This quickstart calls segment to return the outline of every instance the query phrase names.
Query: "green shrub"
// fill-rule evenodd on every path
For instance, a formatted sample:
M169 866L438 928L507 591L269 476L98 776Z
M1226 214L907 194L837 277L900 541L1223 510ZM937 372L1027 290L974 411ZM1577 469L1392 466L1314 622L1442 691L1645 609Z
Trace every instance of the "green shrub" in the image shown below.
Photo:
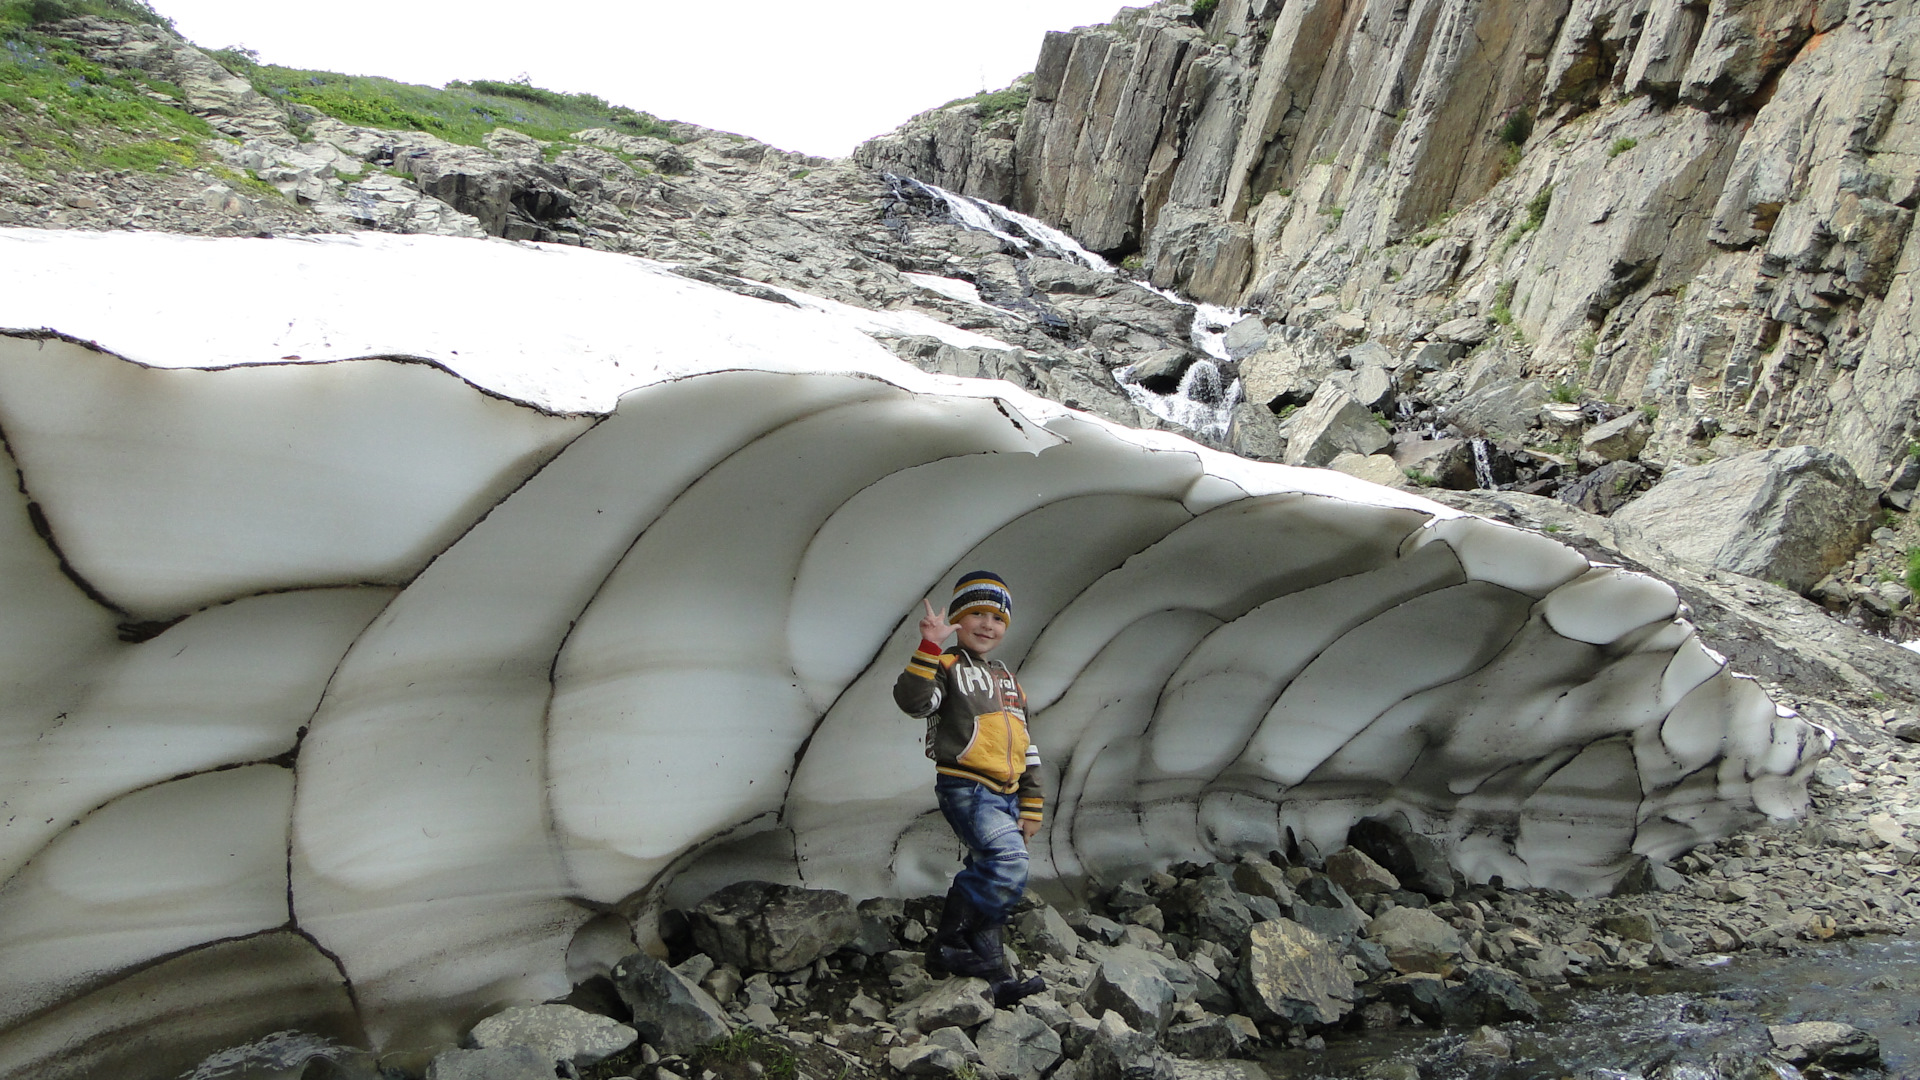
M1513 316L1510 305L1518 282L1513 279L1506 279L1497 289L1488 317L1502 326L1512 326Z
M1534 119L1529 110L1522 108L1510 114L1499 129L1498 138L1510 146L1518 147L1525 143L1534 130Z
M1578 383L1563 381L1556 384L1550 391L1551 400L1558 403L1571 404L1580 402L1582 389Z
M227 48L209 51L208 55L230 72L247 79L259 65L259 54L255 50L236 45Z
M1548 183L1526 204L1527 216L1520 227L1523 232L1529 232L1538 229L1550 207L1553 193L1553 185Z
M1218 0L1193 0L1191 7L1193 16L1198 20L1204 21L1212 16L1218 5Z
M1629 137L1623 137L1615 140L1608 149L1607 154L1610 159L1615 158L1637 146L1637 139Z
M4 0L0 5L0 33L10 36L17 31L78 16L88 16L171 27L173 22L140 0Z
M981 92L970 97L952 100L939 108L943 110L968 105L977 106L979 110L978 121L983 124L1004 114L1023 112L1029 103L1031 96L1031 79L1023 78L1012 85L998 90Z
M1907 548L1907 571L1905 575L1905 583L1910 591L1920 596L1920 546Z

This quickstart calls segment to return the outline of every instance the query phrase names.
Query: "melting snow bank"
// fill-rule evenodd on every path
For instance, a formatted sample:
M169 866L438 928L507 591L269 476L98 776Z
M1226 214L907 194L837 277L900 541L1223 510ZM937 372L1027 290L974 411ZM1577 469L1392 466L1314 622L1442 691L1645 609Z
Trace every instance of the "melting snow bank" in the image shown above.
M251 240L0 231L0 423L14 484L0 498L0 954L0 1075L45 1075L52 1063L148 1074L287 1027L385 1047L451 1041L471 1008L564 995L571 962L627 932L619 920L747 876L803 882L865 895L935 892L953 867L953 844L935 813L918 724L894 710L887 691L915 642L918 605L968 566L992 566L1013 581L1022 612L1002 648L1029 690L1051 802L1034 873L1071 883L1305 840L1331 851L1360 816L1403 811L1472 879L1603 890L1640 854L1663 859L1756 817L1796 814L1828 733L1784 711L1701 646L1665 583L1588 561L1561 544L1334 473L1246 462L1165 433L1127 430L996 383L931 376L893 358L836 312L739 297L619 256L491 241L393 237Z
M1920 653L1920 640L1916 640L1902 643L1900 647Z

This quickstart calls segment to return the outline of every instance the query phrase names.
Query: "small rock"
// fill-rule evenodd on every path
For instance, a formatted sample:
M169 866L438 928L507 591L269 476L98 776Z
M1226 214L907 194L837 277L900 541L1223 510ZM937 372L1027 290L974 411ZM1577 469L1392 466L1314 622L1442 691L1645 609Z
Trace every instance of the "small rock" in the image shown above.
M1000 1010L980 1028L975 1041L981 1061L992 1073L1007 1080L1038 1080L1062 1058L1061 1037L1028 1010Z
M951 1026L969 1027L983 1022L992 1016L995 1010L988 996L989 986L984 980L976 978L949 978L932 989L895 1009L890 1018L896 1025L925 1032Z
M1462 1047L1462 1052L1469 1056L1499 1059L1510 1059L1512 1055L1512 1045L1509 1039L1497 1029L1487 1026L1481 1026L1470 1035Z

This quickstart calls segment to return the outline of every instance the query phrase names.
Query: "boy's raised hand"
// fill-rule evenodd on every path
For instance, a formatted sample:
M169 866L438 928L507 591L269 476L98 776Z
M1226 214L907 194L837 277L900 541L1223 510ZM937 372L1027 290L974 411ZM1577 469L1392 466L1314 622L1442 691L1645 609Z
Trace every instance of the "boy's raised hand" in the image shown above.
M927 612L919 622L919 629L923 639L938 645L944 645L947 638L955 632L956 628L948 622L944 614L935 610L929 601L922 599Z

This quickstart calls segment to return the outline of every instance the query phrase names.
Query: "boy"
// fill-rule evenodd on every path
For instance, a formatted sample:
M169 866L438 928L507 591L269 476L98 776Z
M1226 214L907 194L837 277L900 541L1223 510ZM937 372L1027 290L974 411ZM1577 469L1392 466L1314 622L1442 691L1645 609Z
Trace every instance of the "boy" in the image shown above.
M1001 641L1011 617L1011 597L1003 580L995 574L979 570L960 577L944 616L927 604L919 626L923 640L894 687L895 702L909 715L927 719L926 752L936 763L936 795L940 810L969 852L946 897L939 928L928 944L929 967L988 979L997 1006L1005 1007L1045 988L1039 977L1018 978L1005 962L1001 932L1027 885L1029 860L1026 844L1041 828L1043 800L1038 777L1039 756L1027 735L1024 693L1005 664L984 659ZM943 650L942 644L950 634L958 636L956 646Z

